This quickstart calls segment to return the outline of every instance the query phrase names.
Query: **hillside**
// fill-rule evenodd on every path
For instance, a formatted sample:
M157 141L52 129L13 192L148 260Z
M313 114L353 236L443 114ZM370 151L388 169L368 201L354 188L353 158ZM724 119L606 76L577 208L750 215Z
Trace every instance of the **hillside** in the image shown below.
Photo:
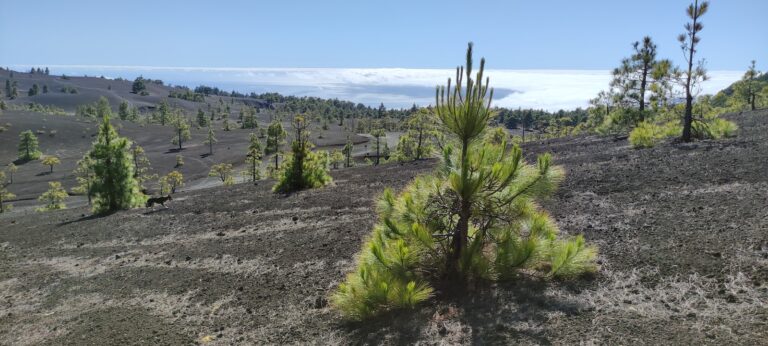
M400 188L414 176L434 168L435 161L347 169L334 172L335 186L288 195L271 194L272 181L187 191L176 196L167 209L122 211L105 217L91 217L84 207L30 216L12 214L0 215L0 307L0 339L13 344L186 344L212 342L216 344L302 344L306 343L391 344L764 344L768 327L768 212L764 207L768 200L768 111L729 116L742 128L737 138L688 144L662 144L652 149L634 150L623 141L591 136L527 143L524 148L527 157L548 150L568 174L558 193L544 204L566 234L582 233L600 248L600 271L595 277L571 282L530 281L478 287L464 294L442 292L431 302L414 311L392 313L361 325L343 321L324 299L352 265L361 242L375 222L374 197L386 187ZM154 131L125 124L122 131L144 141L138 132Z

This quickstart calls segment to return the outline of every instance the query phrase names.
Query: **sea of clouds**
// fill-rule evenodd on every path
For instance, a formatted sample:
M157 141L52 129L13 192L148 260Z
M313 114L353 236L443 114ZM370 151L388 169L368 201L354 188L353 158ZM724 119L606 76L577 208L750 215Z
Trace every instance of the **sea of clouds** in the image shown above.
M446 84L447 78L455 76L455 70L438 69L384 68L232 68L186 67L56 65L51 67L52 73L57 74L134 78L140 75L154 79L161 79L167 83L192 87L203 84L241 92L277 92L283 94L341 99L374 106L383 103L388 107L400 108L434 103L435 86ZM554 111L588 106L588 100L607 87L611 78L610 71L604 70L487 70L486 74L495 90L494 106L532 108ZM735 71L709 71L710 79L702 85L702 93L715 93L740 78L743 72ZM30 66L13 66L22 69Z

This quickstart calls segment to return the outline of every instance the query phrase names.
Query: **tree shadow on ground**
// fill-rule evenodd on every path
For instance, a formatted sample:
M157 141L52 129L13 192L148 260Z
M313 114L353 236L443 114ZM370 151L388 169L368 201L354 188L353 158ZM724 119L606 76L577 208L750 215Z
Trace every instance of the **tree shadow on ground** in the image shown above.
M19 158L13 161L14 165L22 165L35 160L30 159L22 158L21 158Z
M52 172L48 171L43 171L45 172L41 172L37 174L35 175L37 176L46 176L52 174Z
M207 153L203 153L205 154L201 154L200 157L201 158L206 158L212 155L213 154Z
M551 344L546 329L540 327L546 324L552 314L563 314L567 316L578 314L586 308L574 301L545 294L547 289L554 286L561 290L578 292L585 285L589 285L592 281L579 280L572 282L560 282L552 283L539 279L523 277L512 282L478 286L470 289L458 289L450 288L445 285L436 288L436 296L416 309L391 311L377 317L360 322L345 322L340 327L348 331L352 344L375 344L383 342L395 344L412 344L426 340L478 344L506 344L524 341L529 343L545 345Z
M108 212L95 214L87 215L83 214L81 217L74 220L68 221L63 222L59 224L59 226L63 226L84 221L99 219L99 218L106 217L115 213L115 211L111 211L113 212Z
M180 148L182 149L176 148L171 148L166 151L165 154L178 153L182 152L187 148Z

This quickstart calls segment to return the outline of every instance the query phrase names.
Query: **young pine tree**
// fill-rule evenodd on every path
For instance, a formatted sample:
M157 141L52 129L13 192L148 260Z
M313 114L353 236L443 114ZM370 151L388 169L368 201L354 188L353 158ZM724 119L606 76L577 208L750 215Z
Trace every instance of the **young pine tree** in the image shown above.
M207 117L205 113L202 109L198 109L197 116L197 122L198 126L203 127L207 127L211 124Z
M371 135L375 138L376 142L376 152L375 165L379 165L380 163L381 151L381 139L383 136L386 140L386 134L384 130L380 128L371 131Z
M483 142L484 134L493 115L490 105L493 92L488 87L488 80L483 81L484 59L475 78L472 73L472 47L470 43L467 55L466 68L457 68L456 84L438 88L436 99L438 120L450 136L457 150L452 145L445 148L443 164L435 173L418 177L397 196L387 188L378 204L379 219L358 257L356 269L350 273L332 296L332 303L349 319L363 319L389 309L407 308L427 299L434 293L431 282L441 282L447 289L464 287L470 281L507 280L528 272L539 271L546 277L572 277L595 269L596 248L586 245L581 236L566 240L558 240L556 223L536 204L537 199L551 194L563 176L563 170L551 164L550 155L541 155L535 165L525 163L519 147ZM465 294L481 294L482 291L459 291Z
M354 144L348 135L347 141L342 151L345 157L345 167L351 167L352 161L351 163L351 158L354 148Z
M34 133L30 130L25 130L20 135L20 140L18 148L18 158L23 161L27 161L34 160L38 159L41 155L39 148L38 140Z
M133 169L133 158L130 152L131 142L127 139L119 136L111 124L109 116L105 116L102 121L97 139L93 144L89 156L93 161L94 179L92 187L94 198L93 208L95 213L103 213L141 206L146 197L140 192L139 182L134 178Z
M137 144L131 146L130 152L133 158L133 169L134 177L137 181L139 185L142 190L145 188L144 183L155 178L155 175L150 173L151 169L151 163L145 152L143 148Z
M6 182L6 174L4 171L0 171L0 213L7 211L9 211L13 206L6 201L16 198L17 196L7 190L7 186L11 183Z
M284 144L287 133L284 129L281 123L277 120L273 120L269 126L267 130L267 135L265 152L267 155L271 154L275 154L275 164L274 169L277 170L279 169L279 158L280 146Z
M12 162L7 165L6 170L8 177L8 184L12 184L13 182L14 174L18 171L18 167ZM0 184L1 184L3 180L1 178L0 180Z
M165 176L161 177L159 180L160 190L160 194L164 196L175 193L177 189L184 186L183 174L175 170L170 172Z
M94 168L94 161L87 153L82 159L77 162L75 170L73 172L78 183L78 185L72 189L72 192L78 194L85 194L87 197L88 205L92 205L93 188L94 182L96 178Z
M129 107L128 103L126 101L122 101L119 106L118 113L119 118L122 120L126 120L130 117Z
M41 212L54 210L65 209L66 207L64 200L69 196L66 191L62 186L60 182L52 181L54 182L49 182L49 189L40 196L39 196L38 200L46 204L42 207L36 210Z
M693 106L693 91L698 83L707 79L706 71L704 68L703 61L700 60L694 69L694 58L700 38L698 35L703 28L701 17L708 11L708 0L700 4L697 0L687 8L687 14L691 21L685 24L685 33L679 35L678 40L680 42L686 61L687 67L682 76L686 99L683 123L683 128L681 140L688 143L692 140Z
M225 186L234 185L234 179L232 175L233 168L232 164L220 163L222 164L217 164L212 166L208 176L214 177L218 177L222 182Z
M53 171L54 166L58 165L61 163L59 158L55 156L49 155L51 156L46 156L41 160L41 164L51 167L49 173L52 173Z
M216 137L215 139L215 134L212 127L208 126L208 132L205 140L204 143L205 144L209 146L209 155L213 155L213 146L217 141Z
M274 191L279 192L288 192L297 191L309 188L314 188L321 187L331 182L331 178L328 172L328 157L327 152L322 153L310 151L311 147L309 140L309 124L304 117L296 115L291 123L292 127L295 132L295 137L292 143L292 149L291 156L284 165L277 183L274 187Z
M261 161L263 157L263 150L260 141L255 133L251 133L250 135L248 151L246 157L246 162L247 168L245 172L246 176L252 182L256 183L260 178L260 169Z
M177 145L179 151L183 149L183 143L191 138L189 122L185 115L178 113L174 117L172 124L175 131L175 135L172 140L172 144Z

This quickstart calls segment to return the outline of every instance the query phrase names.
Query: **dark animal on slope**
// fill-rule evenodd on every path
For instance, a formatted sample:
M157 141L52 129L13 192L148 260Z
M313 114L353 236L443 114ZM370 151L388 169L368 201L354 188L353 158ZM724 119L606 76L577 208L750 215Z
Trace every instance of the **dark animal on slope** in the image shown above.
M172 199L171 195L167 195L169 196L153 197L148 199L146 203L146 207L148 208L152 207L156 204L159 204L167 208L164 203Z

